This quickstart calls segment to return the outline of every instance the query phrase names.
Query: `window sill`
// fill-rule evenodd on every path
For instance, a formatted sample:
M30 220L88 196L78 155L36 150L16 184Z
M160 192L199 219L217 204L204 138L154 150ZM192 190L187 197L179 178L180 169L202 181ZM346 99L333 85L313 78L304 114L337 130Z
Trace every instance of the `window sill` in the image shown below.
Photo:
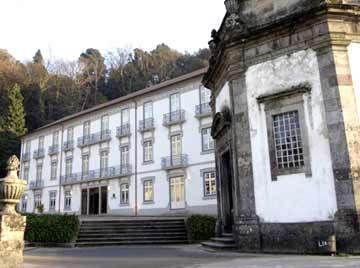
M156 203L153 201L145 201L144 200L143 205L152 205Z
M129 203L120 203L119 206L122 207L129 207L130 206Z
M202 153L200 154L203 155L211 154L215 153L215 150L213 149L205 151L200 152Z
M144 166L154 164L154 160L150 161L144 162L141 164L144 165Z
M217 195L215 194L213 195L207 195L203 196L203 198L201 199L206 200L212 200L217 199Z

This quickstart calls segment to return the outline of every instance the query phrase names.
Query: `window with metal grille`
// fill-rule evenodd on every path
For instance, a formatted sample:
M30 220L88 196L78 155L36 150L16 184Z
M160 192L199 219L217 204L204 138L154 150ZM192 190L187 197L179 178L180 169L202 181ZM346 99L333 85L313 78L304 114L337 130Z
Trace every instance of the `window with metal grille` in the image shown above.
M125 183L120 185L120 204L129 204L129 184Z
M304 154L301 135L300 125L298 111L291 111L289 112L282 113L273 116L273 129L275 146L276 158L277 165L278 169L300 168L305 165L304 158Z
M203 177L204 175L204 185L205 190L204 195L207 196L216 195L216 178L215 171L211 172L204 172Z
M55 210L56 204L56 191L50 191L49 194L49 210Z
M65 209L67 210L71 210L71 200L72 198L71 191L65 191L64 196L65 194Z

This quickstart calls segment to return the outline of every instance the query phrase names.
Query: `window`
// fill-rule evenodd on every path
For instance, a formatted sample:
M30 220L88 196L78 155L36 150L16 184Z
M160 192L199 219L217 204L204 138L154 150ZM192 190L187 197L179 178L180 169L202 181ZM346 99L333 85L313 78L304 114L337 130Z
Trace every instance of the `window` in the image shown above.
M120 185L120 203L123 204L129 204L129 184L127 183L125 183Z
M283 169L294 168L292 167L299 168L305 166L304 158L304 154L302 144L301 133L300 129L298 111L292 111L288 112L279 114L273 116L273 129L277 167L279 170Z
M82 177L87 177L89 174L89 156L87 153L86 155L82 155Z
M180 97L179 93L175 93L175 94L170 95L170 112L174 112L180 110Z
M23 179L28 182L29 176L29 166L24 166L23 173Z
M84 121L83 128L83 136L87 138L90 136L90 121L86 121L85 123Z
M144 161L143 159L144 163L145 163L153 161L153 147L152 142L150 139L149 141L145 141L143 145L144 155Z
M42 196L41 198L41 193L35 193L34 198L34 208L37 209L40 205L41 207L42 201L41 203Z
M41 181L42 179L42 164L38 164L36 170L36 181Z
M55 210L56 206L56 196L57 192L55 191L50 191L49 194L49 210Z
M52 159L51 166L51 180L55 180L57 175L57 161L55 158L53 161Z
M181 155L182 151L182 147L181 136L180 134L176 135L171 136L171 156L177 156Z
M73 127L69 127L67 130L67 140L68 142L73 140L74 128Z
M105 115L101 117L101 131L105 131L109 129L109 116L107 115Z
M211 95L211 91L203 86L201 86L200 89L200 104L208 104L210 101Z
M25 147L25 151L26 153L30 153L31 149L31 142L29 141L27 141Z
M152 202L153 200L153 180L145 180L143 185L144 189L143 188L144 194L144 202Z
M44 136L40 136L39 139L38 148L39 150L44 148Z
M53 137L52 140L53 138L52 142L53 146L58 145L59 141L59 133L60 132L56 131L53 133Z
M211 171L213 172L205 172L203 173L204 187L204 195L207 196L211 196L216 195L216 182L215 171Z
M72 158L68 158L66 159L65 168L65 176L68 177L72 174Z
M310 158L307 137L307 131L305 122L304 99L310 91L310 88L303 87L295 88L274 95L257 98L259 102L264 104L265 112L266 116L270 164L272 180L276 181L280 175L289 175L299 173L305 173L306 178L311 176Z
M71 191L68 190L64 192L65 211L66 210L71 210L71 201L72 197L71 195Z
M144 103L144 108L143 106L144 112L143 116L144 120L151 118L153 118L153 103L151 102L148 102Z
M21 210L22 212L26 212L27 210L27 199L28 199L27 195L23 195L21 201Z
M201 130L202 140L202 151L204 152L209 151L214 149L214 141L212 137L211 136L211 128L209 127L210 128L205 128Z
M121 124L122 126L128 124L130 119L129 116L129 109L125 108L127 109L122 109L121 112Z
M108 151L102 151L100 154L100 176L106 176L108 171Z
M125 166L127 166L129 161L129 148L128 146L124 146L120 148L120 162L122 167Z

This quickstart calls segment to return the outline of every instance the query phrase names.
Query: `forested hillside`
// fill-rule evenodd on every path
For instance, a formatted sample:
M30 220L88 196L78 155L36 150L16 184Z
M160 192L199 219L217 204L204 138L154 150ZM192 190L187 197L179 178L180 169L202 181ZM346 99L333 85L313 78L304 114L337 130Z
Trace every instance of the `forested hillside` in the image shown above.
M208 49L201 49L195 54L184 54L170 48L164 44L160 44L152 51L148 52L140 49L128 50L122 48L102 56L99 50L91 48L87 49L73 62L69 62L61 60L51 61L45 61L40 51L36 52L31 62L19 62L5 50L0 50L0 104L2 108L0 112L0 173L4 171L5 162L9 155L14 154L19 155L20 141L19 137L24 134L46 124L68 115L146 87L190 72L206 66L209 55Z

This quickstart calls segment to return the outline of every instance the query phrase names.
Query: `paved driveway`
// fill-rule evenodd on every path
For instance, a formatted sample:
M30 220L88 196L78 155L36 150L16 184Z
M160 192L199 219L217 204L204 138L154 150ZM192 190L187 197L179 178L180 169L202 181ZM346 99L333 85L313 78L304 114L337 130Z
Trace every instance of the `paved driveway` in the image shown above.
M181 246L126 246L94 248L54 249L48 249L38 248L25 251L25 268L37 268L48 267L59 268L68 267L73 268L84 267L88 268L92 267L141 268L161 268L165 267L174 268L226 268L306 268L327 268L352 267L360 268L360 257L349 257L343 258L337 257L317 256L275 255L231 253L226 252L216 253L205 251L198 245L185 245Z

